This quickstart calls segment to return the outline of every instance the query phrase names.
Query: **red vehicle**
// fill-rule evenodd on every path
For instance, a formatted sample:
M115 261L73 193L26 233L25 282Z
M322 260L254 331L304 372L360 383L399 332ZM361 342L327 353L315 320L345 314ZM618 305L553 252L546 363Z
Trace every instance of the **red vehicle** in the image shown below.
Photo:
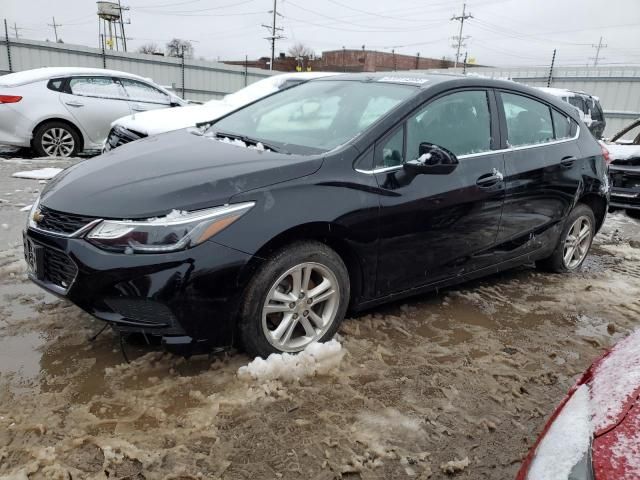
M596 361L574 385L547 422L540 436L524 461L515 479L522 480L640 480L640 329L615 346Z

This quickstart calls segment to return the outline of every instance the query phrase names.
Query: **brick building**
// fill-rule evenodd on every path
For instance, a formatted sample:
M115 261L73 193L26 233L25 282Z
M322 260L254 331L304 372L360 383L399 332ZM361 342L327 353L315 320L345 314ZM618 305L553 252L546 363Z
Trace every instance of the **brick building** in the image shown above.
M373 50L357 49L341 49L339 50L326 51L318 58L309 58L297 59L281 53L274 61L274 70L283 71L295 71L298 65L305 71L309 68L313 71L326 71L367 72L421 69L442 68L448 68L453 67L453 62L445 59L435 59L426 57L397 54L393 52L382 52ZM270 58L262 57L257 60L241 61L225 61L224 63L236 65L245 65L249 67L268 69Z

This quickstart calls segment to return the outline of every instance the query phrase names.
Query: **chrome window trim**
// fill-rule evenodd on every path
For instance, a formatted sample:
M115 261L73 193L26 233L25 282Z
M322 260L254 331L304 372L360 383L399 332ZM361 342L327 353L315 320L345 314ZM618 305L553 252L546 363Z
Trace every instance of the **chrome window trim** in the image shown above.
M581 129L579 123L577 126L576 133L573 137L536 144L504 148L506 149L491 150L484 152L463 155L456 157L459 159L463 159L479 157L483 156L517 151L551 145L559 144L577 140L579 137ZM355 170L360 173L369 174L373 174L386 173L399 170L404 167L401 165L396 166L376 168L369 170L356 168Z

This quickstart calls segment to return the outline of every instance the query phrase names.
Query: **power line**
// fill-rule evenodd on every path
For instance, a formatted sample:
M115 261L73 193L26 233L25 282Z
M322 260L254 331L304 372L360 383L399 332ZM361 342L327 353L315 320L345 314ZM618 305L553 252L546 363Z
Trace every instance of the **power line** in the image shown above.
M463 37L463 33L464 21L474 17L470 14L466 14L466 2L463 5L462 15L458 16L454 15L451 19L451 21L460 21L460 27L458 36L453 38L457 41L457 47L455 60L454 64L454 68L456 68L459 60L460 54L460 50L463 44L463 41L470 37Z
M600 52L602 48L607 48L607 45L602 43L604 37L600 36L599 42L597 45L593 44L592 45L593 48L596 48L596 54L595 58L591 57L592 58L589 58L594 60L594 67L598 66L598 62L600 59Z

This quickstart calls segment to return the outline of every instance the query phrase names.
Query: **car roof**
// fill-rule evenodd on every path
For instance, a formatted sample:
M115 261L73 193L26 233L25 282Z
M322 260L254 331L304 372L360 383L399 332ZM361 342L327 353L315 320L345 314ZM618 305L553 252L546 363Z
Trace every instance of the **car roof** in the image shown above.
M380 82L415 86L421 89L428 89L434 86L449 83L456 87L473 86L488 88L502 88L518 90L539 96L538 90L510 80L500 80L478 75L469 75L454 73L445 73L416 70L409 70L407 71L373 72L351 73L341 74L338 78L316 79L312 81L339 80L369 82Z
M119 71L95 68L75 67L43 67L45 68L32 69L0 76L0 85L5 86L17 86L54 78L78 75L114 76L128 78L145 81L151 80L137 75Z

